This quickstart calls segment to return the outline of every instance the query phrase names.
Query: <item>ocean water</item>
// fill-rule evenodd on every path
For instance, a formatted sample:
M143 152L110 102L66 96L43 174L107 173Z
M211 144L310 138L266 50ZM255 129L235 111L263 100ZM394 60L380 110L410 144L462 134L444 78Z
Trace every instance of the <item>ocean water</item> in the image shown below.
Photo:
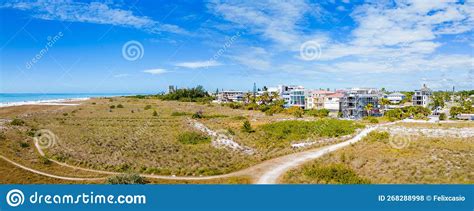
M108 93L73 93L75 94L67 93L20 93L16 94L4 93L0 93L0 104L20 103L27 102L32 102L49 101L53 100L72 99L102 97L125 96L130 95L134 95L136 94L124 93L112 93L114 94Z

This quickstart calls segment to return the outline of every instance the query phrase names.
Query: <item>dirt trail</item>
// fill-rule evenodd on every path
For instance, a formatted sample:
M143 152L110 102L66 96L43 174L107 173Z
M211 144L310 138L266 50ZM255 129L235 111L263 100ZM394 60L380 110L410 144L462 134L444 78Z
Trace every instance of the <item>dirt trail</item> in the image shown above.
M319 148L309 150L271 159L242 170L222 175L193 177L185 176L169 176L146 174L140 174L140 176L147 178L175 180L186 180L190 181L195 180L206 180L224 178L238 176L250 176L256 184L275 184L282 175L289 170L308 161L312 160L361 140L364 137L370 132L380 127L397 123L393 122L365 128L352 138L343 142ZM70 177L59 176L29 168L10 160L5 157L0 155L1 158L16 166L31 172L50 177L59 179L80 181L89 180L102 180L106 178L92 178ZM109 175L117 175L122 173L107 171L90 169L74 166L54 160L50 159L53 162L59 165L73 169ZM39 145L35 143L35 146L39 154L44 156L44 153Z

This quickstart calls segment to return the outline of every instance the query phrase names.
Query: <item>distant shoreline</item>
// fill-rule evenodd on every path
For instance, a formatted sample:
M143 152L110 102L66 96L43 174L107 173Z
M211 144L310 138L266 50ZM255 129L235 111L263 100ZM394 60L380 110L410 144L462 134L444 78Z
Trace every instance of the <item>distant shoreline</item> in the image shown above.
M96 98L115 97L132 96L137 94L126 93L120 94L122 93L118 93L102 94L103 93L95 94L26 94L28 93L22 94L10 94L0 93L0 98L4 98L0 100L0 108L4 107L8 107L28 105L74 105L79 105L77 104L71 103L77 101L82 101Z
M62 105L71 106L80 105L76 103L72 103L72 102L76 102L83 101L91 99L91 97L86 97L88 98L71 98L63 99L43 100L33 101L13 102L8 102L0 103L0 108L7 107L19 106L28 105Z

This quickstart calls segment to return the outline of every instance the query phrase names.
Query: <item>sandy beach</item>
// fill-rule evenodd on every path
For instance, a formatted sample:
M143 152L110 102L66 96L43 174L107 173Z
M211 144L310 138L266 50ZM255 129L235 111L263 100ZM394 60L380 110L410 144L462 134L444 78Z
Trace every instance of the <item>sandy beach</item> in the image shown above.
M92 98L72 98L70 99L61 99L47 100L33 101L13 102L0 103L0 108L3 107L21 106L26 105L57 105L72 106L79 105L79 103L77 102L88 100Z

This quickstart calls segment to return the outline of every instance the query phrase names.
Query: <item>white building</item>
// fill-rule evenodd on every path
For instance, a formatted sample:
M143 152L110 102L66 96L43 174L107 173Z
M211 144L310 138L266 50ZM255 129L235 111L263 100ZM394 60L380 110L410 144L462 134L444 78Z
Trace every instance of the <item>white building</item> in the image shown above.
M278 91L279 95L285 102L284 107L288 108L291 107L296 106L304 109L305 107L305 90L303 86L289 85L279 85L278 87Z
M396 93L392 93L385 96L385 98L389 100L391 102L389 103L395 104L399 104L402 100L406 98L407 97L403 94L399 92L394 92Z
M217 96L217 102L221 103L224 102L242 102L243 100L243 98L244 92L242 91L226 90L228 91L220 91Z
M344 93L338 92L324 97L324 104L323 106L324 108L334 112L339 112L341 109L341 100L344 96Z
M427 88L428 87L424 84L422 88L419 90L415 90L415 92L412 97L412 102L414 106L420 106L427 107L431 102L432 93L431 89Z

